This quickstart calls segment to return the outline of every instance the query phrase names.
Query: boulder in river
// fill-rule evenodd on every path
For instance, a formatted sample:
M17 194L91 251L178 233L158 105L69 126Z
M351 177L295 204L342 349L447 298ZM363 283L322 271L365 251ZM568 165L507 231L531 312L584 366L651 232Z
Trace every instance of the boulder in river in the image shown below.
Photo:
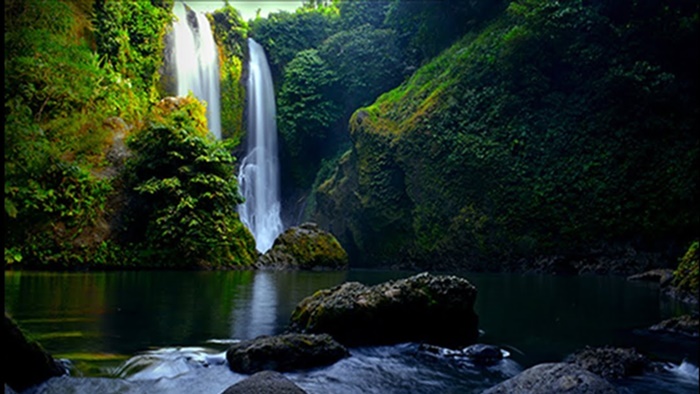
M681 316L665 320L649 328L650 331L659 332L665 332L684 335L697 338L700 333L700 328L698 315L690 316L692 315L683 315Z
M272 371L261 371L227 388L222 394L306 394L306 392L300 388L280 373Z
M547 363L534 366L507 380L485 391L481 394L559 394L563 393L572 394L614 394L618 391L605 379L575 364L565 363Z
M287 371L297 370L329 365L349 355L347 349L333 339L330 335L285 334L274 336L263 336L237 343L231 346L226 353L226 358L232 371L249 374L264 370Z
M330 289L319 291L299 303L292 315L290 328L294 331L309 333L328 333L341 343L348 345L375 345L405 342L423 342L455 349L474 343L478 336L478 318L473 308L478 290L465 279L454 276L435 276L424 273L409 278L392 281L369 287L357 282L348 282Z
M592 348L588 347L568 357L565 361L575 364L589 371L605 378L616 379L642 374L646 368L650 366L650 360L632 348L618 348L610 347Z
M52 356L42 349L38 342L28 341L21 330L6 313L2 331L4 361L3 378L5 383L14 390L20 392L30 387L41 383L52 377L64 375L66 371L61 365L54 360Z
M345 269L348 265L348 255L333 235L320 229L315 223L304 223L297 227L291 227L278 236L271 249L259 258L256 265L263 269L291 269L314 270L332 270Z

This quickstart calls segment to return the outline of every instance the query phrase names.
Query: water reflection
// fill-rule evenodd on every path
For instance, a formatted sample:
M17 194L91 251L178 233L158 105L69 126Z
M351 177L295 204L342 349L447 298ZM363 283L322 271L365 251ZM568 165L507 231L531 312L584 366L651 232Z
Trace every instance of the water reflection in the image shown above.
M244 339L285 331L294 308L299 301L320 289L332 287L348 280L371 284L412 275L408 272L381 271L305 272L234 271L230 272L154 272L52 273L6 271L5 276L5 309L23 328L37 337L48 351L60 357L88 364L94 368L84 369L85 376L103 376L105 368L114 368L125 360L157 349L200 346L221 351L234 339ZM556 361L586 345L634 346L643 351L678 364L685 358L697 366L697 339L682 340L645 334L645 328L662 320L688 311L687 307L660 298L658 288L645 283L635 283L612 277L567 277L458 273L471 281L478 289L476 308L484 334L479 341L498 345L511 351L513 360L526 367L539 362Z
M251 294L243 299L237 300L242 302L237 302L231 314L232 324L231 337L237 339L250 339L262 335L274 335L277 324L277 311L278 307L277 296L277 292L273 281L271 272L260 271L255 274L252 286L252 289L248 289Z

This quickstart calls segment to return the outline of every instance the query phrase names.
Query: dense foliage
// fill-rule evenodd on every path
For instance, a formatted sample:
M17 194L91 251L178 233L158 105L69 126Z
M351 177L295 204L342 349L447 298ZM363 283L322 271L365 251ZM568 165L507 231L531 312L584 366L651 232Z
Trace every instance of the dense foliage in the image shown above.
M90 20L91 4L85 1L14 1L5 3L5 135L5 209L6 229L5 262L49 266L86 263L96 251L96 244L88 241L103 209L111 186L100 174L105 165L104 154L113 137L111 130L102 122L110 116L123 116L131 121L142 113L141 100L130 89L130 81L103 64L91 48L93 36Z
M240 222L234 209L240 201L230 152L238 140L217 144L205 138L206 128L199 104L189 101L171 114L161 106L151 107L160 100L159 82L164 53L164 38L172 20L172 1L121 2L80 0L28 1L5 2L5 138L5 262L14 266L32 268L153 267L207 267L238 266L251 263L256 256L253 239ZM238 83L242 67L225 69L235 81L240 124L243 95ZM123 143L130 139L131 152ZM231 16L230 10L222 10L224 16ZM239 123L235 133L241 134Z
M624 245L653 250L655 245L674 245L698 234L697 171L699 146L697 132L697 53L678 50L682 46L690 47L698 32L698 7L684 2L669 4L658 1L613 6L605 3L517 1L510 4L508 12L476 34L472 33L420 69L400 87L381 96L373 105L356 112L350 122L353 149L326 181L319 183L316 219L328 226L349 251L357 250L365 261L392 263L398 259L422 265L478 264L546 254L590 254Z
M193 96L163 100L154 109L153 119L143 131L133 136L129 143L135 154L128 166L128 187L135 192L131 197L127 209L128 218L123 235L138 253L140 265L177 268L220 268L250 265L256 259L255 243L250 233L237 218L236 206L242 202L235 176L234 159L230 152L232 143L227 140L217 141L208 136L204 108Z
M337 9L333 6L321 5L317 7L303 7L292 13L284 11L270 14L268 18L257 18L250 23L251 36L266 49L274 81L279 81L287 64L301 51L317 47L324 40L335 31L335 21L337 14Z
M148 92L151 100L155 100L159 94L156 90L160 76L159 71L163 60L165 27L169 25L172 15L173 0L156 0L132 2L97 0L94 7L94 27L97 32L95 39L98 53L123 76L131 80L136 90Z
M209 15L215 41L219 50L219 59L221 106L221 117L222 137L233 140L234 145L238 145L242 139L245 130L244 123L245 95L244 81L242 81L244 59L247 55L247 42L248 26L234 7L227 5Z

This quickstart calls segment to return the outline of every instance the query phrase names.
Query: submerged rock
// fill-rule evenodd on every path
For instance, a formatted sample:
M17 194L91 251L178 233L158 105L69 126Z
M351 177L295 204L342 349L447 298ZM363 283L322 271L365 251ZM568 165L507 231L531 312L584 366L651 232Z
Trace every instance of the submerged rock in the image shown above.
M650 360L646 357L638 353L635 349L627 348L601 347L603 348L586 348L573 354L566 359L566 361L577 365L589 371L605 378L616 379L642 374L646 368L650 365Z
M686 335L692 337L698 337L700 333L699 319L697 315L693 316L689 315L683 315L681 316L665 320L649 328L650 331L663 332Z
M231 346L226 353L226 358L232 371L249 374L264 370L289 371L329 365L349 355L347 349L334 340L330 335L285 334L276 336L263 336L250 340L243 341Z
M20 329L6 313L2 331L4 361L3 378L6 384L12 389L20 392L30 387L41 383L52 377L64 375L66 371L61 365L54 360L52 356L42 349L38 342L28 341Z
M348 282L330 289L319 291L299 302L291 318L291 330L309 333L328 333L345 345L373 345L406 342L423 342L453 348L461 348L474 342L478 336L478 318L473 308L478 290L465 279L452 276L435 276L423 273L406 279L396 280L369 287L356 282Z
M263 269L299 269L308 270L331 269L335 270L348 268L348 255L333 235L320 229L315 223L304 223L297 227L291 227L278 236L271 249L259 258L256 265Z
M300 388L280 373L272 371L263 371L255 374L227 388L222 394L305 394L306 392Z
M563 363L547 363L534 366L507 380L485 391L481 394L558 394L562 393L573 394L613 394L618 392L607 380L575 364Z

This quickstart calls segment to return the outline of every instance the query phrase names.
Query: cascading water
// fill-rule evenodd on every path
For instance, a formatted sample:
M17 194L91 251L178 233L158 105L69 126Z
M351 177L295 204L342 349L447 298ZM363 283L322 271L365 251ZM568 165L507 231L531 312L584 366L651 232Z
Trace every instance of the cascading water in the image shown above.
M206 112L209 131L217 138L221 140L220 102L218 56L217 48L214 41L210 24L205 15L193 11L187 12L185 4L176 4L174 10L178 20L174 22L173 28L174 40L174 51L177 86L177 95L184 96L190 91L199 99L206 102L207 106Z
M238 180L245 203L239 206L240 219L251 231L256 241L256 247L261 253L270 249L275 239L283 230L280 214L279 172L275 100L271 74L264 50L258 43L249 38L248 41L250 57L248 87L248 137L247 154L241 163Z

